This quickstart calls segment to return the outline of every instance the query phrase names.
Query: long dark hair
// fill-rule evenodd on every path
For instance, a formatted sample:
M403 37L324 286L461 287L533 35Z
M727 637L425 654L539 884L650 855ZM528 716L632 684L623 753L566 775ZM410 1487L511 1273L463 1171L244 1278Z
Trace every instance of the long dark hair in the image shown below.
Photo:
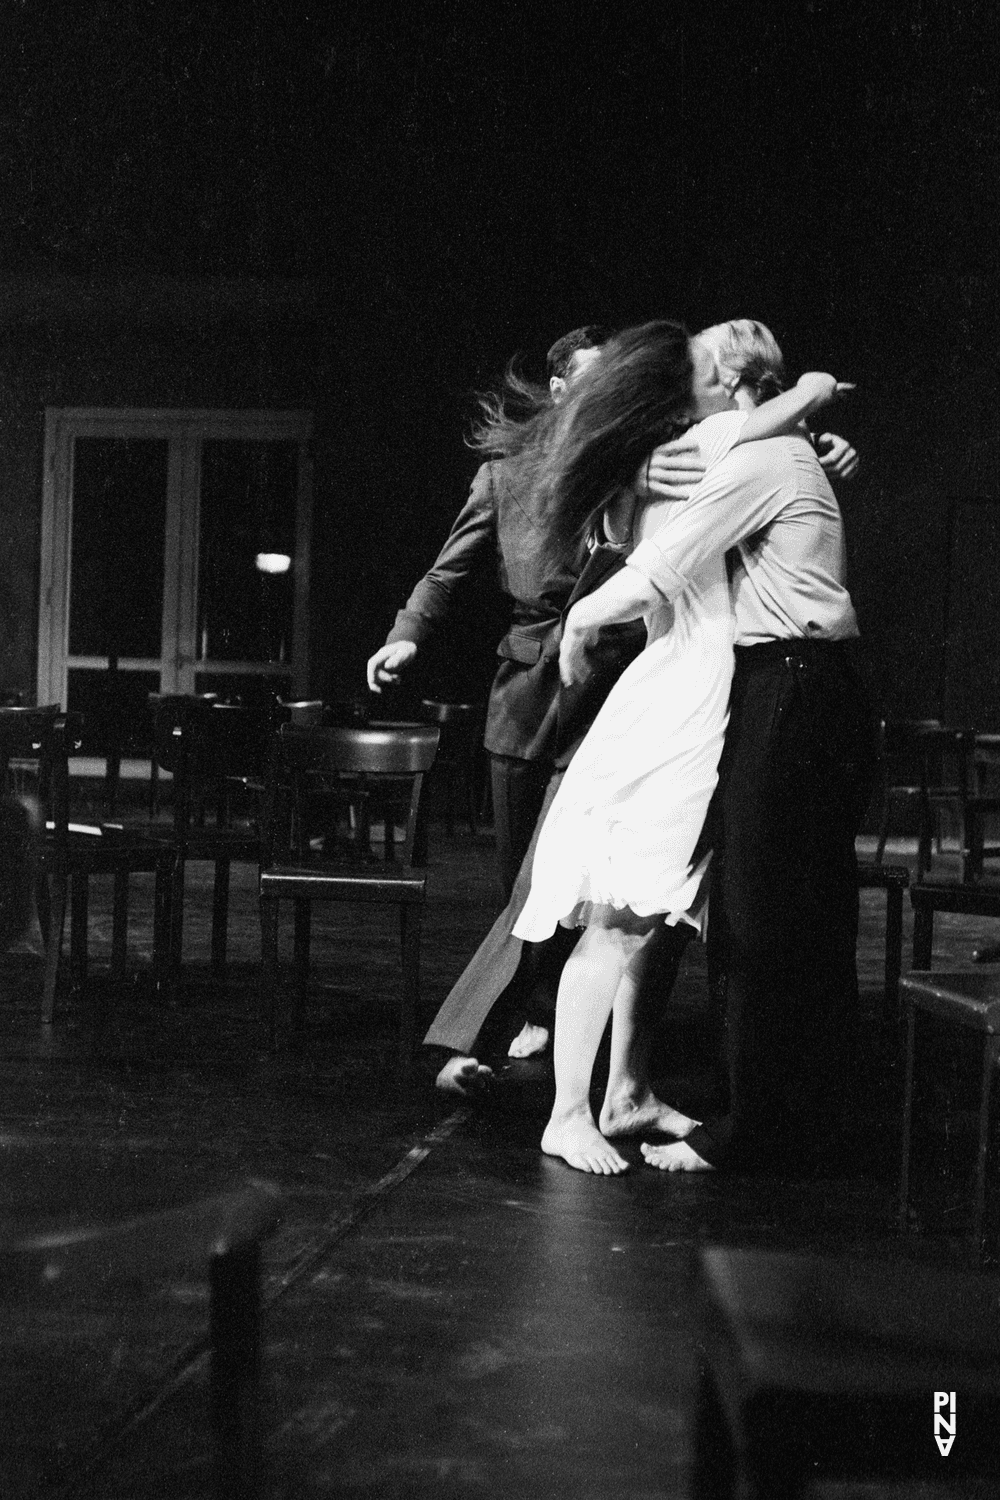
M600 359L575 383L558 412L558 421L546 454L548 548L552 556L583 558L588 538L603 507L631 483L641 463L658 444L670 440L688 425L693 371L687 331L678 323L662 320L623 330L603 346Z
M471 422L467 445L487 457L504 458L519 455L546 442L554 424L555 409L548 387L531 382L519 370L516 361L512 360L508 365L499 391L482 393L477 396L478 414Z

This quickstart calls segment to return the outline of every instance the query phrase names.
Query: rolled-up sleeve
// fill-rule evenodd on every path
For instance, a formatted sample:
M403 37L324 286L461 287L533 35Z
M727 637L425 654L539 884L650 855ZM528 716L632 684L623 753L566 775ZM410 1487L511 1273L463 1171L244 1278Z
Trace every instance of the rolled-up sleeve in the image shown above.
M779 509L783 496L779 445L788 439L772 439L738 446L706 474L689 500L671 507L669 518L650 536L641 540L625 564L641 572L667 601L676 598L707 560L736 544L768 522Z
M654 536L639 544L626 560L626 566L634 569L647 579L667 601L679 596L687 585L687 579L671 565Z

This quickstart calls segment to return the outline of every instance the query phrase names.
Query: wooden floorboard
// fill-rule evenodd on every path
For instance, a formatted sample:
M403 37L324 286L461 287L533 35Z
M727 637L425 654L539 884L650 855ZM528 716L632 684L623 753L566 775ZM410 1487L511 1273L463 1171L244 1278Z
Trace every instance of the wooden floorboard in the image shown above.
M257 928L251 871L234 877L229 983L208 982L209 872L190 870L183 990L173 1006L158 1002L141 975L149 950L148 892L137 879L130 950L139 967L124 985L111 987L103 967L110 953L109 894L96 892L92 910L93 992L103 996L106 1025L96 1037L80 1001L65 1005L50 1038L39 1029L40 965L12 955L0 975L0 1167L5 1221L82 1222L192 1197L248 1175L276 1181L285 1195L285 1220L266 1249L267 1496L687 1496L693 1343L683 1286L692 1248L707 1240L960 1263L960 1241L946 1234L900 1241L891 1222L898 1071L890 1042L878 1028L883 897L865 892L860 953L865 1009L858 1146L834 1176L814 1183L661 1177L640 1165L623 1180L591 1180L542 1157L536 1148L552 1085L546 1066L510 1068L486 1105L457 1115L420 1070L404 1085L392 1061L399 979L392 915L364 910L324 917L315 946L316 979L304 1037L287 1057L271 1058L256 1005ZM0 1447L0 1497L200 1497L210 1493L204 1367L195 1357L205 1331L206 1287L193 1271L148 1295L58 1302L43 1311L5 1307L0 1314L4 1350L0 1394L8 1420ZM423 968L425 1010L432 1012L493 917L490 836L435 831ZM692 946L660 1055L678 1103L706 1072L703 956ZM936 962L963 961L997 923L944 916L936 926Z

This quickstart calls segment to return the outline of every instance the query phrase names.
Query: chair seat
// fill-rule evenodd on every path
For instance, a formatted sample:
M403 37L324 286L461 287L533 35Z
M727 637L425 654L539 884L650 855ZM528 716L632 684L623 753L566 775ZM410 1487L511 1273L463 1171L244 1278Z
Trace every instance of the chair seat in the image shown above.
M1000 916L1000 886L995 885L989 886L934 882L924 882L912 886L910 892L912 907L973 915L989 915Z
M862 861L858 863L858 889L887 889L891 887L906 889L910 883L910 869L904 865L875 864Z
M995 1284L972 1272L944 1272L908 1261L880 1262L710 1247L699 1255L697 1286L710 1348L728 1355L726 1366L743 1388L851 1395L893 1393L923 1396L930 1390L958 1385L996 1397L1000 1375L1000 1331Z
M71 862L76 869L85 864L95 874L120 869L124 860L135 870L153 870L161 868L169 852L162 841L146 834L144 830L105 828L99 836L71 832L67 841Z
M423 901L426 891L426 872L422 869L378 863L358 865L274 866L260 872L260 897L321 899L325 893L332 899L380 902Z
M699 1315L697 1338L703 1361L695 1428L695 1494L758 1500L805 1495L825 1480L866 1479L869 1493L894 1493L900 1480L940 1477L940 1455L934 1443L933 1393L957 1391L958 1437L948 1472L996 1477L995 1430L1000 1411L1000 1349L994 1281L972 1273L943 1272L908 1261L880 1262L709 1247L697 1255L694 1286Z
M1000 968L992 966L970 971L923 973L915 972L903 977L900 982L905 999L928 1013L962 1026L992 1034L1000 1033Z

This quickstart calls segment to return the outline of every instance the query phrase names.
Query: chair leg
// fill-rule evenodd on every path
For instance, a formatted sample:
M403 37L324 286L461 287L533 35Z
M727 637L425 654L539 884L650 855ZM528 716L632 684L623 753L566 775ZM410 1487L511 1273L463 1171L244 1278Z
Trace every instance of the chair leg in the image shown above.
M419 964L422 921L422 905L401 904L400 909L400 922L403 980L399 1043L399 1057L402 1067L408 1067L412 1063L416 1040L416 1032L419 998Z
M898 1208L899 1228L904 1231L911 1227L909 1215L912 1156L913 1097L914 1091L916 1007L910 1002L907 1009L907 1030L902 1131L902 1150Z
M174 882L173 861L169 856L164 858L156 870L154 883L153 940L153 950L152 959L154 988L170 997L175 990L178 976L173 960L172 939L172 901Z
M882 864L889 832L891 819L891 800L887 794L884 803L877 844L874 859L876 865Z
M251 1242L213 1258L211 1265L210 1338L211 1350L211 1408L215 1447L215 1494L222 1500L246 1500L260 1494L259 1392L260 1382L261 1259L259 1245Z
M921 800L917 855L916 878L918 884L923 880L925 874L929 872L932 859L932 852L934 821L932 811L928 803Z
M444 784L445 799L445 809L446 831L450 838L454 833L454 796L455 768L447 763L442 769L442 780Z
M475 764L474 755L466 763L464 774L465 780L465 794L467 818L471 836L475 838L478 832L478 825L476 804L477 796Z
M295 1001L294 1024L296 1030L300 1030L304 1022L307 1001L311 928L311 903L306 900L297 899L294 903L294 934L293 961L295 984Z
M89 911L89 882L86 874L73 874L70 881L71 893L70 951L71 986L74 993L83 992L87 978Z
M171 889L169 898L170 920L169 959L170 971L173 976L179 975L182 962L183 938L183 920L185 873L185 862L183 856L178 856L174 863L171 878Z
M990 1135L992 1086L1000 1053L1000 1037L987 1035L983 1043L981 1087L978 1136L975 1193L973 1217L973 1239L974 1253L978 1263L982 1264L986 1249L984 1231L986 1213L987 1175Z
M213 894L212 928L211 945L211 965L213 978L220 980L224 977L226 962L228 910L230 883L230 861L225 859L216 860Z
M67 876L55 876L52 881L52 890L47 901L48 908L42 1017L42 1025L51 1025L54 1019L56 990L66 912L68 889Z
M692 1486L692 1500L731 1500L737 1493L737 1457L726 1411L719 1397L715 1381L709 1369L704 1368L699 1372L695 1411Z
M933 909L921 906L915 908L914 915L913 942L913 968L919 970L929 970L932 965L933 923Z
M964 817L961 844L961 881L966 884L972 884L981 877L984 854L984 820L978 811L974 812L967 810Z
M884 1006L884 1022L887 1027L893 1027L899 1020L899 984L902 960L902 890L898 885L888 886L886 894L885 977Z
M261 1010L267 1021L271 1048L276 1052L284 1038L279 1033L278 1000L279 975L278 970L278 900L261 898L260 904L261 936Z
M111 973L113 979L120 980L125 977L126 967L129 891L129 875L127 870L118 870L114 872L113 895L112 938Z

